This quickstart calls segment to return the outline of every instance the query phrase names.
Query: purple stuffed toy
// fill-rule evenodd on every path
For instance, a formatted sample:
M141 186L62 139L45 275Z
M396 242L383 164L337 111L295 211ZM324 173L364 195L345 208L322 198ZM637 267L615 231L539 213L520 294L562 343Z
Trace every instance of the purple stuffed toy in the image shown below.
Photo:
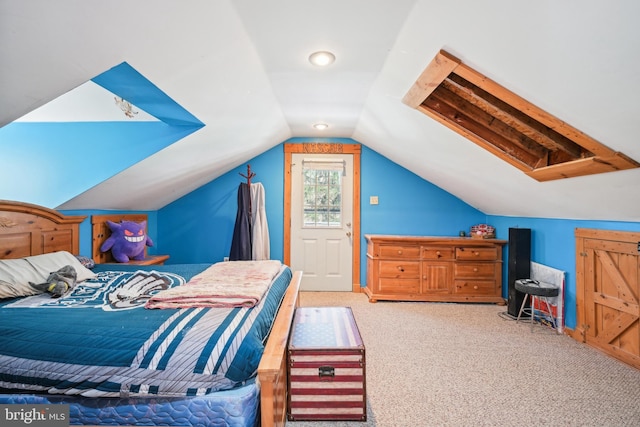
M115 260L122 263L129 262L130 259L137 260L143 260L145 256L144 250L145 246L153 246L153 242L146 234L146 221L139 223L131 221L122 221L118 223L106 221L112 233L110 237L105 240L100 249L103 253L110 249Z

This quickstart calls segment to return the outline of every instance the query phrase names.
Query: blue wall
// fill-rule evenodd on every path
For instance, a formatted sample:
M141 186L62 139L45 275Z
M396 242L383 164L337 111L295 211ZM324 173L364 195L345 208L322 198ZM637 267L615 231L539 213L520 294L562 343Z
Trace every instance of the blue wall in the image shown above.
M158 232L162 236L159 246L159 252L171 255L170 263L213 262L222 261L224 257L229 255L237 209L237 193L239 184L246 181L239 173L246 175L248 169L245 164L236 168L161 209L158 213ZM283 244L284 162L283 145L281 144L246 162L256 174L252 181L262 183L265 189L265 204L271 244L271 258L283 260Z
M130 122L28 123L10 123L0 130L0 146L2 150L3 172L14 179L0 181L0 193L4 198L12 200L28 200L33 203L45 206L57 206L149 156L194 131L185 127L170 127L161 122ZM99 157L92 158L89 153L99 152Z
M363 145L361 164L361 226L363 234L390 234L413 235L457 236L460 230L469 230L470 226L484 222L487 216L449 193L423 179ZM379 205L371 205L369 201L370 196L379 196Z

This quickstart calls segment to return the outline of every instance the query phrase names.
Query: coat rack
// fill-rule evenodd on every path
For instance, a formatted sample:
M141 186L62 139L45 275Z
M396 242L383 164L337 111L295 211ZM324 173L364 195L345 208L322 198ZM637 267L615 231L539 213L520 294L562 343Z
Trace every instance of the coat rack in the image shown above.
M241 173L238 173L242 176L247 179L247 185L251 186L251 180L256 174L251 171L251 168L249 164L247 164L247 174L245 175Z
M245 175L241 173L238 173L242 176L247 179L247 186L251 188L251 180L256 174L251 171L251 169L250 164L247 164L247 174ZM249 191L248 209L250 218L252 216L252 214L251 193Z

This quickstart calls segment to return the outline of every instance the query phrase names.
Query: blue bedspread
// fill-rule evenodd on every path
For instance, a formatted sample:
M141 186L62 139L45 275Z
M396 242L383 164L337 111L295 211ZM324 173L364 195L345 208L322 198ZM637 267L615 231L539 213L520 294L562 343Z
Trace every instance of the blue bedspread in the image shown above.
M8 390L42 392L93 397L140 397L157 396L172 397L204 395L215 391L232 389L254 378L271 325L292 276L291 270L285 266L260 303L252 308L193 308L170 310L148 310L143 305L151 294L167 287L179 286L206 268L208 264L141 267L123 266L97 266L98 278L78 285L70 295L54 301L46 295L2 302L0 309L0 387Z

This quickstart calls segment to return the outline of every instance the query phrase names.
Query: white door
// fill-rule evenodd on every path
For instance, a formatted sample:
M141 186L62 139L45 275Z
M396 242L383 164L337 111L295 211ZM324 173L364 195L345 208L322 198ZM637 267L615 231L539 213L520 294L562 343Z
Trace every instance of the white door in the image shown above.
M301 289L307 291L352 291L352 242L353 156L349 154L292 154L291 190L291 266L293 270L303 270Z

